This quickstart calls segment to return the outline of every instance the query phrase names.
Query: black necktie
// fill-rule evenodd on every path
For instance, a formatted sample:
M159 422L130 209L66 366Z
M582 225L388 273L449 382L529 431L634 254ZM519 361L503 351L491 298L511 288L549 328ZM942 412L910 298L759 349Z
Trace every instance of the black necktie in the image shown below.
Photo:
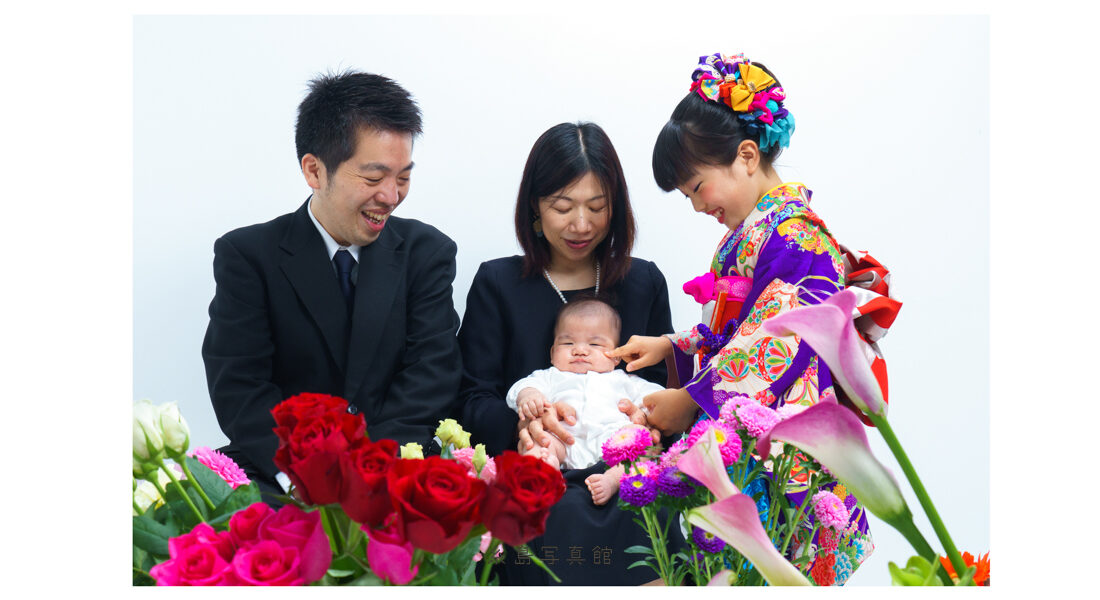
M353 268L356 262L350 253L344 249L340 249L335 255L333 260L337 268L338 279L340 287L346 302L349 316L351 315L353 307L354 289L351 278Z

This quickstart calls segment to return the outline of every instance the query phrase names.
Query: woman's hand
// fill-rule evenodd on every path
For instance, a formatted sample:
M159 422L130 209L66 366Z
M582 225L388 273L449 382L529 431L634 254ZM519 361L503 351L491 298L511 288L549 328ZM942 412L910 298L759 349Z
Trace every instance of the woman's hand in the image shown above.
M668 389L650 394L643 399L643 408L639 409L631 403L621 401L619 407L634 423L657 429L661 434L666 436L686 432L694 423L698 407L688 392L682 389Z
M674 347L672 341L668 337L662 336L655 337L634 335L630 337L627 343L615 349L605 352L605 355L612 359L621 358L628 361L625 367L626 371L630 372L659 363L672 354Z
M576 410L566 403L560 401L551 405L549 410L536 419L522 419L519 424L519 446L528 450L533 448L536 441L543 447L549 447L551 440L550 434L556 435L565 445L572 445L575 440L564 428L562 421L569 425L576 425Z

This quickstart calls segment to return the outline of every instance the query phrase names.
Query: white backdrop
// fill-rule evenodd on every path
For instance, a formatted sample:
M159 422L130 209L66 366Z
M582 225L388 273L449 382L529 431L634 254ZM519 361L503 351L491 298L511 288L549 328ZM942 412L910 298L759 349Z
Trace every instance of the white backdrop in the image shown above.
M784 180L803 181L814 191L814 207L842 243L869 251L891 268L904 307L884 346L890 369L891 421L961 550L983 552L989 548L989 19L985 17L785 17L782 28L704 28L692 17L424 16L298 17L143 17L134 19L133 398L178 402L193 429L192 445L225 444L210 407L200 350L214 285L211 269L213 240L228 230L294 211L310 193L296 165L292 126L308 80L321 71L353 68L390 75L414 94L424 112L425 134L415 144L413 186L397 214L433 223L457 242L459 249L454 301L461 316L471 279L481 261L519 252L510 226L516 190L530 145L545 129L561 121L592 120L606 129L621 157L639 226L635 255L655 261L669 281L674 326L689 327L699 317L696 303L678 291L681 283L703 272L725 228L694 212L680 194L664 194L653 183L649 160L655 135L687 88L698 55L740 52L771 67L785 87L798 128L777 167ZM888 585L887 560L902 563L914 552L894 530L871 518L877 551L850 581L854 585ZM874 450L900 478L902 474L876 432L868 431ZM937 548L929 523L918 515L918 525ZM903 483L914 513L922 511Z

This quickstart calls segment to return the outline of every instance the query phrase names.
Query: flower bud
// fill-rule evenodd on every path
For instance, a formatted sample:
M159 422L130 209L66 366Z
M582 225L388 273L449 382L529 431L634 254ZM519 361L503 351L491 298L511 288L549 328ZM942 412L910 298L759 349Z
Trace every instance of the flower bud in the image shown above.
M422 445L414 442L410 442L400 448L400 458L405 459L422 459L424 458Z
M133 411L133 457L142 462L154 461L160 458L164 449L164 444L158 423L158 409L148 400L142 400L134 404Z
M470 434L464 431L455 419L446 419L440 421L434 436L439 438L442 447L445 448L449 444L453 444L455 449L462 449L470 446Z
M477 473L480 473L488 460L486 450L484 444L479 443L474 448L475 451L472 460L473 465Z
M170 402L157 407L159 415L159 423L165 450L170 457L180 459L188 449L189 441L189 429L175 402Z
M136 487L133 493L133 501L136 506L135 515L139 514L138 509L143 513L151 506L163 504L164 501L157 489L151 482L144 480L139 481L135 480Z

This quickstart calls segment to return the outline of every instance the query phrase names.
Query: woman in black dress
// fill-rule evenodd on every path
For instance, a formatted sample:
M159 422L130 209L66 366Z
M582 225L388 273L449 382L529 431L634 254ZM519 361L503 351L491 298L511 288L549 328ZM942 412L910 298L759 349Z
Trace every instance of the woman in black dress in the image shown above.
M516 235L525 254L483 262L473 280L458 337L463 357L463 377L459 393L460 422L472 435L471 443L484 443L490 456L517 447L517 429L528 427L505 402L506 392L514 382L549 364L555 317L563 304L578 294L595 295L615 306L622 318L621 342L633 335L658 336L672 331L666 279L652 262L630 257L636 227L619 158L604 131L593 123L563 123L550 128L535 142L524 170L515 208ZM568 489L547 520L546 534L530 543L531 550L568 585L635 585L655 580L654 572L644 567L626 570L639 556L622 552L631 545L650 545L644 531L632 521L633 514L618 508L616 500L596 507L583 480L608 468L601 461L591 468L563 471ZM524 557L509 553L500 572L505 585L547 585L553 583L544 572ZM637 373L646 379L665 386L667 375L664 365L655 365Z

